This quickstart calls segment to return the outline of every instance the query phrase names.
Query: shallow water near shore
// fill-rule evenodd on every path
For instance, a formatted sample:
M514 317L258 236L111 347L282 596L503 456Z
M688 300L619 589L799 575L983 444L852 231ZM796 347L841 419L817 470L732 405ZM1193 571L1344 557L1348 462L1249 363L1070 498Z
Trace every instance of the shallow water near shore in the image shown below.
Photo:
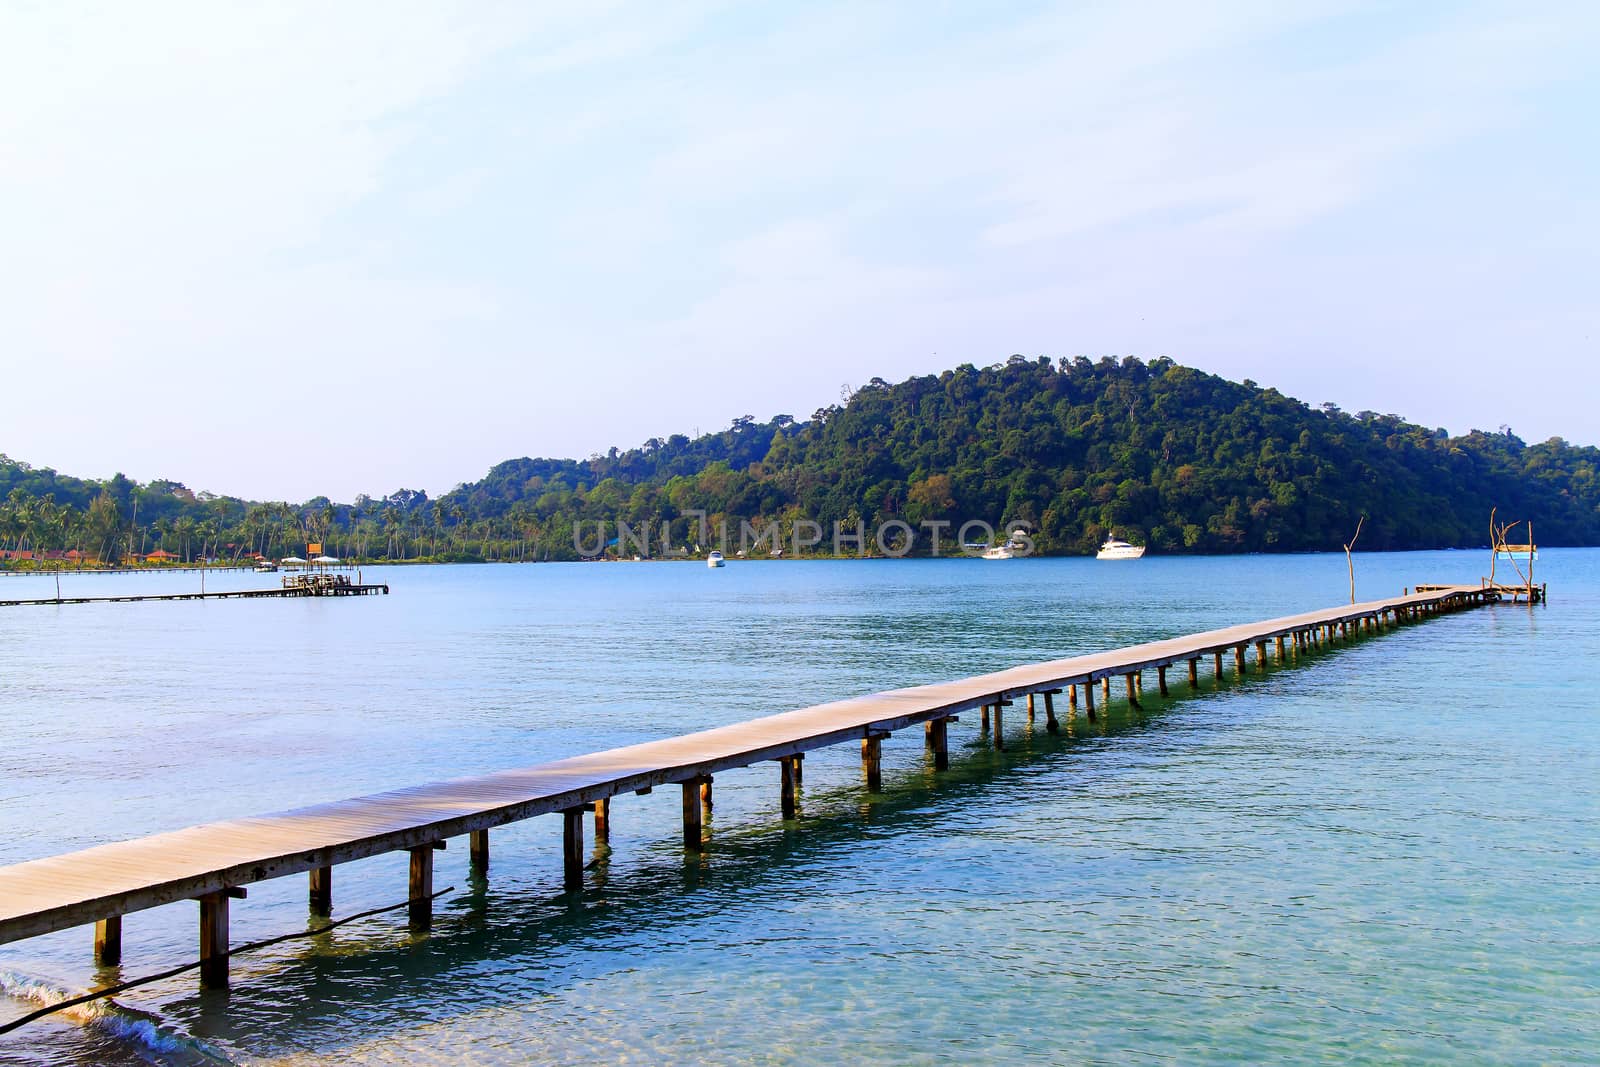
M1600 655L1600 550L1549 550L1537 564L1552 603L1469 610L1313 654L1294 666L1188 689L1180 670L1165 701L1148 677L1142 712L1114 702L1103 722L1054 737L1010 708L1005 753L983 744L974 715L951 729L952 770L935 776L916 730L884 742L884 792L868 797L850 745L808 756L800 820L780 821L775 765L719 775L707 853L681 851L676 789L615 799L610 847L597 851L582 894L561 892L560 819L542 818L495 831L488 883L469 878L464 840L437 856L435 930L414 938L395 913L235 959L231 994L199 993L190 974L123 995L117 1009L49 1019L0 1039L0 1064L631 1063L1224 1063L1273 1060L1512 1063L1588 1061L1600 1039L1600 865L1596 864L1600 738L1592 665ZM759 562L365 568L365 580L391 582L390 597L0 607L0 864L112 840L655 739L828 700L1338 604L1348 599L1345 556L1339 555L1138 560ZM114 977L92 967L87 927L0 948L0 1021ZM121 977L132 978L195 958L195 905L182 902L127 917ZM1371 599L1420 582L1477 582L1486 551L1356 555L1358 594ZM305 880L258 883L231 910L235 944L306 927ZM403 854L336 869L335 917L399 902L406 895ZM199 590L191 574L63 577L65 596ZM0 599L55 595L53 577L0 577ZM210 574L208 590L276 584L278 575Z

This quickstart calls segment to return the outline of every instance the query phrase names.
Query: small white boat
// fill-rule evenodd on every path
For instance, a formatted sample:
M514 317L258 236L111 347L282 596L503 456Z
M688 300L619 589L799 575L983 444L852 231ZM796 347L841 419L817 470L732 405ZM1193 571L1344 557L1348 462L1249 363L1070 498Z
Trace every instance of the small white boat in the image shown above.
M260 573L273 573L279 571L279 565L270 560L261 559L257 561L254 568L255 572Z
M1136 546L1109 536L1097 553L1096 558L1100 560L1124 560L1141 558L1145 551L1145 546Z
M1014 558L1014 552L1009 544L1002 544L988 547L982 554L981 558L988 560L1005 560Z
M725 566L725 558L721 552L714 550L707 555L707 566L711 568L716 568Z

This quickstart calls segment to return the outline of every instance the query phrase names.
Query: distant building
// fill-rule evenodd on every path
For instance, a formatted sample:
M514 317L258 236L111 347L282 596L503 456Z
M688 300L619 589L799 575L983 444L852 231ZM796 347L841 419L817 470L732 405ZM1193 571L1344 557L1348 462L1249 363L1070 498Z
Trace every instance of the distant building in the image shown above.
M146 562L162 563L179 561L180 557L176 554L168 552L163 549L159 549L146 555L144 558Z

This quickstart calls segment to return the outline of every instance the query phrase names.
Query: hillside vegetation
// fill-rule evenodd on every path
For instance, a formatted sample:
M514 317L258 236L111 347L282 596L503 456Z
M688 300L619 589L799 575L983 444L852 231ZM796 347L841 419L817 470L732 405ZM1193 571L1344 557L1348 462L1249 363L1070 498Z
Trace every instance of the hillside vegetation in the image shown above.
M872 530L890 521L951 523L946 539L966 520L1031 524L1039 551L1088 553L1111 532L1162 553L1336 550L1366 514L1360 548L1371 550L1485 545L1489 512L1534 519L1541 544L1600 544L1600 448L1572 446L1558 438L1530 446L1506 430L1451 436L1392 415L1313 407L1251 382L1236 383L1165 360L1012 359L1000 366L959 368L894 384L875 379L840 405L817 410L810 418L735 419L727 430L693 439L681 435L583 460L516 458L436 499L410 489L340 505L321 498L294 507L191 494L176 482L81 481L0 458L0 546L81 547L104 556L160 545L183 555L302 551L307 539L366 558L574 558L574 522L670 529L673 544L695 543L702 510L712 530L726 521L736 548L741 521L788 530L798 520Z

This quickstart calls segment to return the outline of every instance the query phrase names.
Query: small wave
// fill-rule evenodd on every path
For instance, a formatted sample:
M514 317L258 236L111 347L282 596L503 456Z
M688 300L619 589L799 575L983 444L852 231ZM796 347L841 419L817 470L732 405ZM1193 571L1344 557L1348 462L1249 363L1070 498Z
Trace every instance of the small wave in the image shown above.
M123 1006L108 997L63 1009L56 1015L90 1027L116 1039L138 1045L144 1051L164 1055L178 1055L195 1058L193 1062L221 1064L233 1064L230 1059L208 1044L168 1025L149 1013ZM74 991L50 984L40 979L0 969L0 995L45 1006L89 992L85 990Z

